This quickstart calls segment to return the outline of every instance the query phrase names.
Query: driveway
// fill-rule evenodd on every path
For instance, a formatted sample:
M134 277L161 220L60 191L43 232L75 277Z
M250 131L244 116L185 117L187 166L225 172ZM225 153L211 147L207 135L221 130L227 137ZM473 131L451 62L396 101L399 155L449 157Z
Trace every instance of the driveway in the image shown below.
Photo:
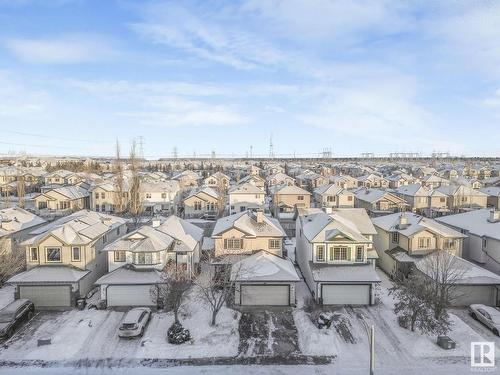
M297 332L291 311L287 310L275 310L277 311L263 310L247 311L242 313L240 320L239 329L240 341L239 350L240 356L247 357L265 356L274 357L287 357L301 354L298 345Z

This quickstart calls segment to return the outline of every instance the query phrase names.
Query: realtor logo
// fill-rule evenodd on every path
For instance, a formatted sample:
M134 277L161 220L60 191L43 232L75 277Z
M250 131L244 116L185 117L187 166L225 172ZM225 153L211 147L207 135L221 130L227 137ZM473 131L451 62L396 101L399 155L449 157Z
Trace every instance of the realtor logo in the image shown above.
M495 367L495 346L494 342L471 342L471 367L480 368L488 368Z

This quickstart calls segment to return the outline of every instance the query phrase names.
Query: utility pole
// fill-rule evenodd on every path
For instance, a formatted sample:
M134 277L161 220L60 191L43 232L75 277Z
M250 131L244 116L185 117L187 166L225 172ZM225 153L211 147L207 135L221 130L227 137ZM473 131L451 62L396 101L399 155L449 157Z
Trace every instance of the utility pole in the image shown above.
M253 157L253 145L250 145L250 159L254 158Z
M174 146L173 151L173 158L176 159L177 159L178 155L178 151L176 146Z
M139 150L139 155L142 160L144 157L144 137L142 136L138 136L137 138L137 142Z
M272 133L270 137L269 152L269 158L274 158L274 147L272 139Z

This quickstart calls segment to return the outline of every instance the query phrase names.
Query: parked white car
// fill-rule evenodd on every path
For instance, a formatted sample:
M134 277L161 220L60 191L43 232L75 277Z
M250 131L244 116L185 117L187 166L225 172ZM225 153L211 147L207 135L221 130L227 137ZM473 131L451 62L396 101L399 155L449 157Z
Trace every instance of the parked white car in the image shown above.
M119 328L119 337L125 338L129 338L133 337L142 336L149 322L151 315L151 310L148 308L139 307L141 308L134 308L128 311L125 315L123 319Z
M473 318L481 322L492 330L494 334L499 335L500 329L500 309L480 304L474 304L470 306L470 313Z

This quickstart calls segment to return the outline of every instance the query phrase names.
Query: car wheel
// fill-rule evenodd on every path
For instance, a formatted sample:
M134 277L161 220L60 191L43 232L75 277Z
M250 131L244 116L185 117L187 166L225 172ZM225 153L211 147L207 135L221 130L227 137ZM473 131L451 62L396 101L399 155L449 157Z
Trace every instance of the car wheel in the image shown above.
M28 320L30 320L34 317L34 313L33 311L29 311L27 317Z
M14 333L12 328L11 328L9 329L8 329L6 333L6 337L9 338L13 336L13 332Z
M496 329L493 329L493 333L498 336L500 336L498 329L494 328Z
M478 320L477 317L477 315L473 312L472 311L471 316L472 318L476 320Z

